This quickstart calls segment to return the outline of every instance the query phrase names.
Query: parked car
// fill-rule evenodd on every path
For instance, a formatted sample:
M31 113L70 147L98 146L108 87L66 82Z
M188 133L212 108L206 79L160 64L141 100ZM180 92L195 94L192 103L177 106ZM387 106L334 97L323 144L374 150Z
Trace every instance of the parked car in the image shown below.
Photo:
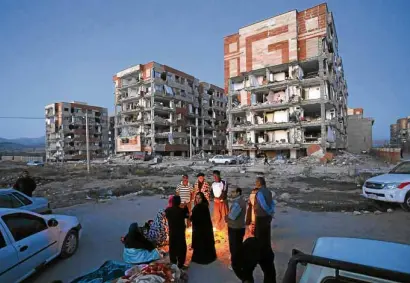
M395 203L399 203L405 211L410 211L410 161L404 161L392 169L389 173L370 178L364 184L362 188L362 195L366 198L381 201Z
M44 167L44 163L40 161L29 161L27 164L27 166L35 166Z
M147 161L151 160L152 155L146 152L135 152L133 153L132 154L132 159L137 160Z
M30 211L35 212L41 214L48 214L52 212L50 206L50 204L46 198L36 197L30 197L16 190L9 188L11 189L0 189L0 208L16 208Z
M76 217L59 215L42 215L27 211L14 209L0 208L0 282L20 282L26 279L37 270L43 267L56 257L67 258L73 255L76 251L79 245L82 229L78 219Z
M250 158L248 156L244 155L240 155L236 157L237 163L240 164L245 164L249 162Z
M367 282L371 283L376 282L410 282L410 245L388 242L365 239L351 238L327 237L317 239L311 255L295 250L291 251L293 255L289 261L288 266L283 279L283 283L306 283L310 282L331 283L363 283ZM299 281L297 281L297 264L307 265Z
M227 165L232 164L236 164L237 162L236 157L230 156L217 155L213 157L208 161L214 164L223 164Z

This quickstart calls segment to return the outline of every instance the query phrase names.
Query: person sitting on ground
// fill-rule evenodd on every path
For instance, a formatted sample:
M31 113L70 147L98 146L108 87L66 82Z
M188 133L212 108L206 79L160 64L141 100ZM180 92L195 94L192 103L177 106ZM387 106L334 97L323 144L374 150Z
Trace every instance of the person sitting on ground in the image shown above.
M199 264L207 264L211 263L216 260L217 256L216 253L214 235L212 222L209 209L209 204L206 198L202 192L200 192L195 195L197 205L195 205L192 211L191 222L192 220L192 246L193 250L192 261Z
M135 264L149 263L156 260L160 259L160 255L154 244L144 237L137 223L134 223L130 225L128 233L122 240L124 244L123 259L126 263Z
M144 231L144 236L158 247L164 246L167 242L168 236L168 222L165 213L165 209L160 209L157 214L154 220L150 220L150 221L146 223ZM172 202L173 196L169 196L168 203L167 208L173 207L172 206Z
M181 207L181 200L180 196L174 195L172 201L172 207L170 207L165 210L165 214L168 222L169 232L169 249L170 261L172 264L176 264L179 268L183 268L185 263L186 257L187 248L185 232L186 228L185 221L189 216L189 212L186 206Z
M32 197L33 192L36 188L36 184L33 178L32 179L27 170L24 170L22 176L23 177L18 178L16 182L13 187L13 188L30 197Z

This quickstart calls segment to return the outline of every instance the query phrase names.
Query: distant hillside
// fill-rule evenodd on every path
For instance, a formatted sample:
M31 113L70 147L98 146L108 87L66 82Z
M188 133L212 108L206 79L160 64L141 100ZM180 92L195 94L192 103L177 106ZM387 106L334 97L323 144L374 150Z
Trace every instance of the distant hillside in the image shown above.
M0 138L0 150L16 150L28 148L44 148L45 146L45 137L43 136L44 137L34 138L22 138L10 139Z

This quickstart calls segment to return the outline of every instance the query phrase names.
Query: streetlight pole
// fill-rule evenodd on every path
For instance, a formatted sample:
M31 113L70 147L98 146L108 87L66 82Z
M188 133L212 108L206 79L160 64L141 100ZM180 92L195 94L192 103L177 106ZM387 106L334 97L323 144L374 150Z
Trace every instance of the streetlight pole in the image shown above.
M88 114L87 112L85 116L86 128L86 147L87 163L87 172L90 173L90 161L89 144L89 133L88 118Z

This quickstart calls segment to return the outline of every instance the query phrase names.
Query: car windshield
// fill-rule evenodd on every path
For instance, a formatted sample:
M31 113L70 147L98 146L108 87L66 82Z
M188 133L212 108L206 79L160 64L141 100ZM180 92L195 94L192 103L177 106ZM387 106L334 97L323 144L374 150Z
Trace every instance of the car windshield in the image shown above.
M404 162L398 165L390 171L390 174L410 174L410 162Z

